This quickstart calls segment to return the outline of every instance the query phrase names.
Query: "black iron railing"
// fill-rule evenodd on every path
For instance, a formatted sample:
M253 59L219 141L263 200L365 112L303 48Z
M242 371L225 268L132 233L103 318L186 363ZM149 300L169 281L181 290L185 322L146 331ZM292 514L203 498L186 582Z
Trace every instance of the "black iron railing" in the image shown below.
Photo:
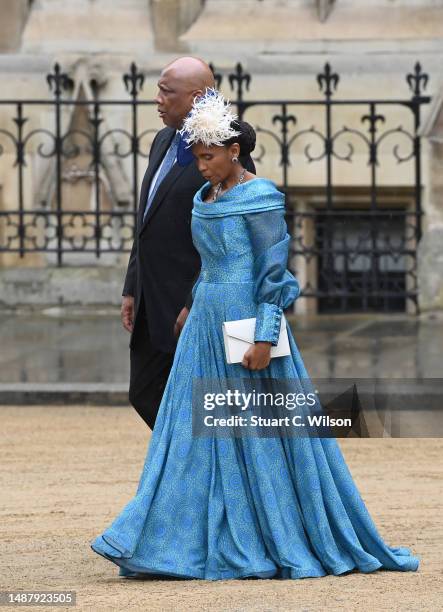
M287 219L294 236L292 252L298 268L315 260L315 268L302 287L304 297L318 298L320 311L366 309L403 310L408 299L417 306L416 247L421 235L421 145L418 133L422 106L431 100L423 94L429 80L418 62L406 80L412 96L402 99L335 99L339 78L328 63L317 77L319 99L275 100L253 100L248 94L252 78L239 63L233 72L225 75L212 66L218 88L227 80L239 116L247 120L253 111L265 109L269 121L264 125L256 125L258 140L255 160L259 172L270 147L278 151L279 186L287 195ZM132 244L140 183L140 160L147 159L150 140L157 131L140 120L140 107L155 106L155 101L140 98L145 78L134 63L122 78L129 98L120 100L100 99L98 84L92 79L89 84L94 98L70 97L74 83L57 63L47 79L52 95L50 99L0 100L0 112L10 114L10 127L0 128L0 164L6 162L8 152L13 154L13 162L7 172L15 172L17 184L17 203L13 206L6 201L0 212L0 252L19 253L21 257L36 252L51 254L59 267L74 253L88 253L96 259L106 254L129 252ZM366 204L344 209L341 200L335 194L333 163L350 163L354 161L356 140L359 144L359 159L365 151L370 178L366 186ZM391 158L400 164L410 162L409 208L403 203L391 210L381 201L379 175L381 146L390 141ZM316 185L319 196L309 210L300 210L296 187L290 177L296 159L316 165L324 171L324 182ZM31 160L45 162L46 186L41 198L25 198L25 174ZM92 186L91 208L66 206L64 184L84 181ZM125 173L130 173L126 195L115 193L104 206L107 191L112 194L113 162L125 163ZM127 108L131 116L130 129L105 126L104 120L111 107ZM343 106L358 111L360 124L335 128L335 115ZM409 125L384 128L386 112L407 109ZM63 126L66 107L84 111L85 127ZM42 109L52 115L52 128L31 127L33 117ZM298 125L297 112L310 107L315 110L316 125ZM307 220L315 228L310 244L303 238ZM88 160L81 169L73 162L82 156Z

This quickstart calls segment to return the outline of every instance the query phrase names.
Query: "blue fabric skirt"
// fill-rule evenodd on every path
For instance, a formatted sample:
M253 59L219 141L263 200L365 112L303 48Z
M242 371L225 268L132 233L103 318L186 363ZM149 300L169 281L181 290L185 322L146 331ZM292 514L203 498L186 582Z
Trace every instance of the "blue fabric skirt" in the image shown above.
M198 438L192 435L192 377L235 377L300 378L308 376L291 331L287 326L292 355L273 359L264 370L249 371L238 364L226 364L222 334L222 321L255 316L252 283L222 283L200 282L196 292L193 305L178 342L173 364L164 393L136 494L106 530L90 543L94 551L119 566L120 576L131 576L137 573L156 573L185 578L220 580L249 577L292 579L342 574L355 569L365 573L377 570L416 571L420 561L407 547L391 547L383 541L356 486L335 438L287 437Z

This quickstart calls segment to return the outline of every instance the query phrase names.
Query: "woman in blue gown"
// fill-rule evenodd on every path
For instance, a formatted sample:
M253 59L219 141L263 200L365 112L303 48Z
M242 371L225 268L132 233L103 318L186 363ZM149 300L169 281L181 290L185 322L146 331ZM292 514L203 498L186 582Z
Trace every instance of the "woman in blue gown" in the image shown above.
M286 225L284 197L272 181L244 172L241 157L253 150L255 137L249 124L232 121L235 136L208 140L206 131L199 142L197 129L189 138L201 172L209 181L195 194L191 225L193 240L202 260L201 273L193 288L193 304L179 338L170 375L166 385L136 494L103 533L90 542L93 550L120 567L119 575L129 577L144 573L213 580L251 577L292 579L342 574L351 570L370 572L378 570L417 571L419 560L408 548L388 546L380 536L353 480L335 437L238 437L194 437L192 426L193 379L267 378L308 380L308 375L288 324L290 355L270 359L270 348L278 342L282 312L299 296L299 284L286 267L290 240ZM224 321L256 317L254 342L241 363L227 364L221 327Z

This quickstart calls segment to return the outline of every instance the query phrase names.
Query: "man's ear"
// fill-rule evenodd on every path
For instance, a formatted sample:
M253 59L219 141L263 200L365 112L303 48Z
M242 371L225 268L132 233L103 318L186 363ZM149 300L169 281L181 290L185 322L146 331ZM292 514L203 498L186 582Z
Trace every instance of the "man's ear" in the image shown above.
M202 97L204 94L203 90L199 89L192 91L192 97L193 99L197 97L198 98Z

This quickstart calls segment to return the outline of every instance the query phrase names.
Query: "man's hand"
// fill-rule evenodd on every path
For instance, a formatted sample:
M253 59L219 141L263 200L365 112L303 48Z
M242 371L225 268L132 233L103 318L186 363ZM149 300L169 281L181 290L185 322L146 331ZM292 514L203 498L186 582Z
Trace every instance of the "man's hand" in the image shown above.
M121 318L123 326L128 332L132 333L133 329L134 319L134 296L124 296L122 300L121 311Z
M174 325L174 335L176 339L178 339L182 330L183 327L189 314L189 310L185 305L180 312Z
M249 348L244 355L242 362L242 365L246 368L252 370L259 370L264 368L268 366L271 359L270 353L272 344L269 342L259 341Z

